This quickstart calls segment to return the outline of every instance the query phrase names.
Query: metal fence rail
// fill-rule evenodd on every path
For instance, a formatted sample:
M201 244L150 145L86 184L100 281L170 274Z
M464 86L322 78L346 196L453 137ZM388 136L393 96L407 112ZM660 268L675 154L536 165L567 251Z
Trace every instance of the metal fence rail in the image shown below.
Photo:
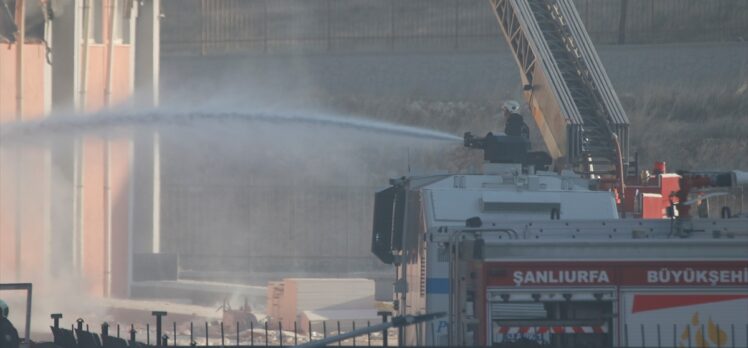
M285 327L279 322L268 322L243 324L218 322L181 323L165 321L166 312L154 312L155 325L148 324L138 325L100 324L100 335L80 318L67 330L60 325L61 314L53 314L55 343L63 348L115 348L138 347L128 342L136 342L140 345L151 346L172 346L176 347L217 346L253 347L258 346L293 346L324 339L334 335L356 330L356 321L326 321L319 323L302 325L295 321L291 327ZM748 325L740 324L721 325L713 322L694 324L687 320L682 324L622 325L618 344L607 348L664 347L695 348L700 347L735 348L745 348L748 344ZM342 341L331 346L362 347L397 345L397 329L392 328L386 332L377 332ZM106 342L102 345L88 347L84 342L88 336L99 342ZM365 326L374 326L380 322L368 321ZM420 323L428 330L434 327L428 323ZM128 345L120 347L115 343L119 341ZM77 345L71 346L77 340Z
M267 346L293 346L325 339L332 336L356 330L358 321L338 321L308 322L303 326L294 320L292 327L283 327L282 322L250 322L246 324L238 322L233 323L215 322L197 322L179 323L166 321L166 312L155 312L155 323L121 325L104 322L97 328L88 324L82 319L78 319L68 329L61 325L62 314L52 314L54 323L51 327L56 344L63 348L117 348L134 347L138 345L151 346L172 346L176 347L205 346L240 346L244 347ZM392 328L384 332L374 332L340 342L336 346L386 346L397 341L397 329ZM358 328L373 327L382 322L370 320L359 324ZM89 338L100 344L88 347ZM126 347L119 347L123 342ZM108 346L106 342L114 342ZM99 334L95 331L100 328ZM136 341L136 345L130 344Z
M163 0L162 52L167 55L214 55L240 53L355 51L452 50L480 50L493 49L501 45L499 28L486 0ZM598 43L645 43L741 40L748 39L748 0L575 0L579 12L593 40Z

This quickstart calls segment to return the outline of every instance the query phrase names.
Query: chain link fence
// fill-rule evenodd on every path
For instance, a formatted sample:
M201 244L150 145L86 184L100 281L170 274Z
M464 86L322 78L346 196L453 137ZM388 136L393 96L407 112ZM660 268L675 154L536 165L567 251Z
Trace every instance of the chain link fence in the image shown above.
M215 55L257 53L357 52L445 50L465 51L498 49L504 43L488 0L163 0L162 53L166 55ZM704 41L732 41L748 39L748 0L575 0L579 12L593 40L598 44L687 42Z

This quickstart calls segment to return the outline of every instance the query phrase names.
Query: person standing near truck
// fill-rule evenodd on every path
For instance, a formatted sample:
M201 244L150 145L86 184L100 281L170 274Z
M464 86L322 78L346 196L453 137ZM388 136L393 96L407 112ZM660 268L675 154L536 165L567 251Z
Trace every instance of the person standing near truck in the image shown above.
M8 318L9 313L9 309L8 305L4 301L0 300L0 348L19 348L19 338L18 333L16 329L13 325Z
M529 126L524 122L523 117L520 113L520 103L511 100L504 103L502 107L506 119L505 128L505 135L522 137L529 141Z

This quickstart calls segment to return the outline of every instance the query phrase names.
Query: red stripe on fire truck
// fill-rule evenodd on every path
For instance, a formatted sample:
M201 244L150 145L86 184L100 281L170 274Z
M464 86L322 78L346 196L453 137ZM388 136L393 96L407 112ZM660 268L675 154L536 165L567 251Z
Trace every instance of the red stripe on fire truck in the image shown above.
M537 327L529 326L497 326L494 330L495 334L543 334L547 333L560 334L603 334L608 332L606 325L600 325L598 326L541 326Z
M664 295L658 294L637 294L634 298L632 313L671 308L694 305L735 300L744 299L748 299L748 295L720 294L668 294Z

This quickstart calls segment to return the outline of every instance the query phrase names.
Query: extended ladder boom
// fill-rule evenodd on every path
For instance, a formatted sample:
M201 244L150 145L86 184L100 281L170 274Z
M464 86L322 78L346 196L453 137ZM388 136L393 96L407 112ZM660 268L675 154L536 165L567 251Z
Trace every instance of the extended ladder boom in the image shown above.
M579 16L572 0L490 0L505 37L519 66L526 99L550 154L557 160L565 161L587 175L594 176L616 173L618 164L628 159L628 119ZM617 153L614 133L621 148L621 159Z

